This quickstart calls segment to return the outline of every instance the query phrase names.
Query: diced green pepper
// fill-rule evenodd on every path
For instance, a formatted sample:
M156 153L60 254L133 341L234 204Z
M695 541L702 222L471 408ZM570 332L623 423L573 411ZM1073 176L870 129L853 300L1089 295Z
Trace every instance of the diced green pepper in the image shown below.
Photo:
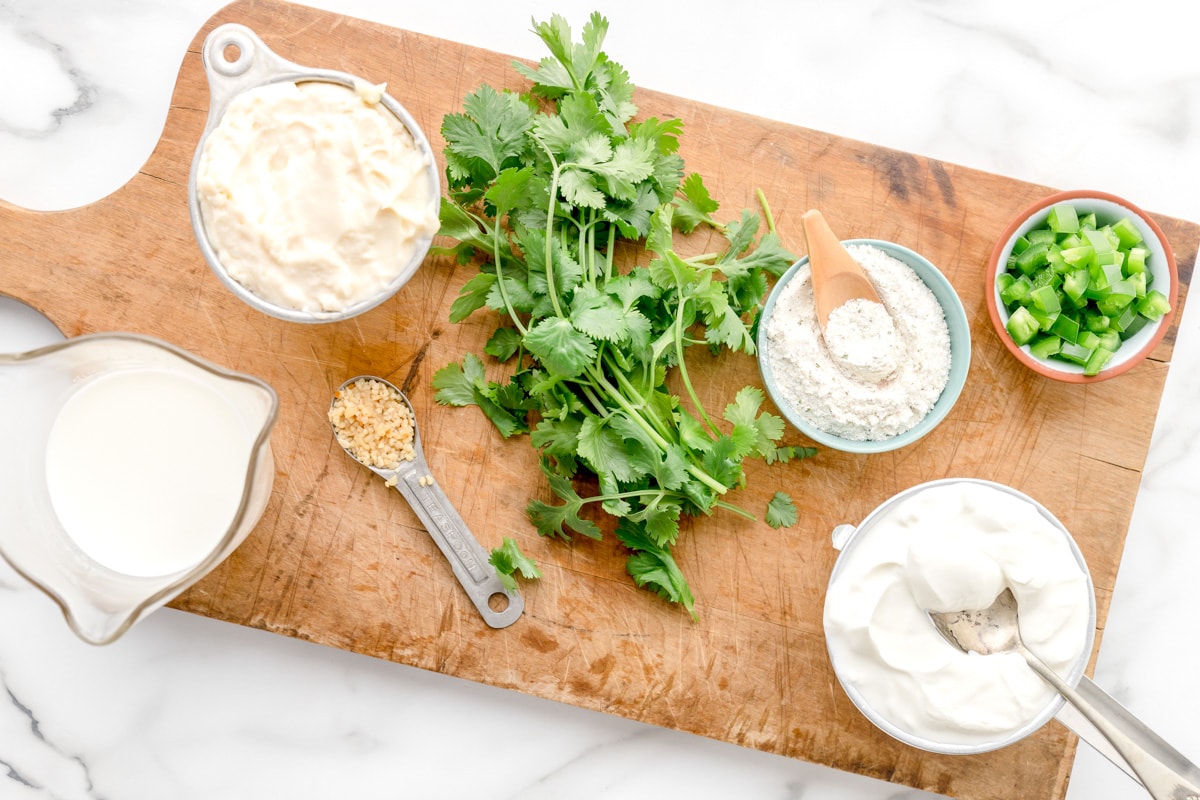
M996 279L996 289L1009 316L1006 327L1013 340L1041 359L1059 359L1082 365L1089 374L1095 374L1104 368L1124 340L1170 311L1166 295L1152 288L1154 276L1148 262L1151 256L1140 229L1129 216L1113 224L1101 224L1094 212L1081 214L1072 204L1062 203L1048 209L1044 222L1015 239L1004 270Z
M1085 240L1090 244L1098 255L1102 253L1111 252L1114 248L1113 242L1109 238L1105 231L1101 229L1086 229L1083 231Z
M1134 247L1129 250L1127 255L1124 268L1127 275L1131 275L1146 272L1146 263L1148 256L1148 250L1143 247Z
M1088 358L1084 366L1084 375L1089 376L1095 376L1106 366L1113 356L1114 351L1101 348L1097 348Z
M1061 254L1064 260L1076 267L1086 267L1091 265L1095 260L1095 249L1089 244L1085 244L1077 246L1063 249Z
M1062 288L1065 294L1073 301L1078 304L1084 296L1090 285L1090 275L1088 269L1080 269L1064 275Z
M1034 289L1045 286L1055 286L1061 281L1058 275L1051 267L1047 266L1035 272L1031 277L1032 287Z
M1001 300L1007 307L1011 307L1015 304L1023 303L1029 296L1032 286L1032 282L1029 277L1025 275L1021 275L1014 280L1007 288L1001 290Z
M1050 332L1066 342L1076 343L1080 330L1080 325L1076 320L1065 314L1060 314L1051 326Z
M1134 287L1135 297L1139 299L1145 297L1147 290L1147 279L1148 273L1143 272L1133 274L1124 280Z
M1120 281L1111 287L1106 295L1096 300L1096 309L1101 313L1107 316L1117 316L1125 308L1135 301L1135 289L1125 281Z
M1079 229L1079 220L1075 207L1069 204L1060 204L1051 208L1047 218L1047 222L1051 230L1057 233L1073 233Z
M1085 327L1090 331L1097 333L1101 333L1110 329L1111 325L1111 317L1094 311L1087 311L1084 316Z
M1071 270L1074 267L1066 261L1062 254L1062 250L1060 246L1056 244L1050 246L1046 255L1046 259L1049 266L1055 273L1063 273Z
M1042 286L1037 286L1030 293L1030 300L1037 309L1047 314L1055 313L1061 311L1061 307L1056 290L1050 285L1044 285Z
M1135 304L1130 304L1123 309L1119 315L1111 319L1110 325L1112 329L1117 331L1124 336L1129 328L1139 316L1137 312ZM1140 317L1144 320L1146 318Z
M1119 348L1122 341L1118 332L1114 330L1109 330L1098 334L1099 340L1098 347L1115 353Z
M1046 255L1049 248L1049 243L1042 241L1031 241L1030 246L1015 257L1015 263L1017 267L1023 274L1030 275L1047 264Z
M1076 343L1063 342L1057 357L1067 361L1081 365L1085 365L1095 351L1095 348L1089 348Z
M1121 331L1121 336L1124 341L1139 333L1147 324L1150 324L1150 320L1144 316L1135 312L1133 320Z
M1053 324L1060 315L1060 312L1044 312L1035 305L1032 304L1024 307L1037 323L1040 331L1049 331Z
M1144 239L1140 231L1130 218L1124 217L1112 226L1113 231L1119 239L1121 247L1128 249L1144 241Z
M1059 336L1052 335L1041 335L1035 338L1030 344L1030 353L1040 359L1046 359L1056 354L1060 351L1063 341Z
M1150 290L1142 300L1138 301L1137 306L1138 313L1145 317L1151 321L1157 321L1170 311L1170 305L1165 295L1161 292L1157 290Z
M1017 344L1023 346L1031 341L1040 328L1039 323L1025 306L1019 306L1011 315L1006 325L1007 330Z
M1044 243L1048 245L1056 241L1056 234L1051 230L1043 228L1036 228L1028 231L1025 235L1030 244Z

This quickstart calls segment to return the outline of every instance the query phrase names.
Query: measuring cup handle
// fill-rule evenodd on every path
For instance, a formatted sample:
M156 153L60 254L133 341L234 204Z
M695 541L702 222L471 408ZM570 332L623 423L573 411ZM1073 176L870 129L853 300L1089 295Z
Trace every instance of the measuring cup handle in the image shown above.
M515 622L523 612L524 602L520 594L509 590L501 582L495 569L488 561L488 554L473 536L466 524L427 468L423 458L418 457L413 469L407 469L397 477L396 487L406 498L428 532L449 562L457 579L488 625L494 628L503 628ZM505 607L498 611L491 607L489 600L498 594L507 599Z

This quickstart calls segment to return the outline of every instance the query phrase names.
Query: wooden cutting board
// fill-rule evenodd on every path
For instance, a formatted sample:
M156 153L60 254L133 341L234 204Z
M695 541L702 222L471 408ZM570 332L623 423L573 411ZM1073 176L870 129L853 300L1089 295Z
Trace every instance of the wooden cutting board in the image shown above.
M281 414L272 440L278 467L273 496L262 522L233 557L173 604L180 609L963 798L1062 798L1076 741L1055 722L1013 748L971 757L936 756L903 746L869 725L840 690L827 659L821 624L824 590L835 556L829 534L838 523L857 522L891 494L920 482L948 476L980 477L1006 483L1031 494L1058 515L1078 539L1095 581L1102 630L1174 342L1174 325L1148 362L1116 380L1082 387L1041 380L1008 355L991 330L983 298L985 261L1010 216L1051 189L644 90L637 97L643 115L682 117L688 170L701 172L729 219L765 191L787 245L802 251L800 213L818 206L841 236L886 238L917 250L935 262L959 291L970 319L974 348L968 384L950 417L923 441L887 455L858 456L826 451L811 460L749 469L749 488L733 500L756 510L778 489L797 500L801 524L783 531L725 513L687 523L678 556L697 596L698 622L631 584L615 541L541 541L522 513L530 496L552 499L527 439L504 441L476 409L448 409L432 402L432 372L468 352L481 352L491 320L449 324L448 307L473 270L434 257L392 301L352 321L320 326L293 325L257 314L234 298L207 269L192 238L185 191L191 156L205 121L209 98L198 49L210 29L229 20L249 25L280 55L303 65L343 70L389 86L441 152L440 120L481 82L518 89L524 86L501 54L272 0L247 0L224 9L201 29L184 59L161 140L145 166L125 187L93 205L65 212L35 213L0 204L0 289L42 308L68 335L127 329L164 338L218 363L265 378L280 392ZM514 626L498 631L485 627L402 498L344 455L331 436L324 416L333 387L361 372L382 375L407 390L417 409L430 466L478 538L489 549L511 535L541 566L544 578L525 587L526 613ZM744 384L762 385L752 357L711 359L698 352L689 361L706 398L718 408ZM1158 216L1178 256L1184 302L1200 235L1197 225Z

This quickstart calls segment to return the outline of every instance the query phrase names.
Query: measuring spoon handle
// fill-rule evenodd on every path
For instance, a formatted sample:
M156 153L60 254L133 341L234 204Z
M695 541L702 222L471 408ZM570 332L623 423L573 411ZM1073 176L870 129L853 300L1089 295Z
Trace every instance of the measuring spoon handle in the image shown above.
M487 624L494 628L503 628L515 622L523 612L524 602L520 594L509 590L503 585L484 548L480 545L429 470L423 456L418 455L411 466L397 475L396 487L406 499L432 538L449 562L456 577ZM504 597L501 610L494 610L488 601L497 595Z
M1025 649L1024 654L1031 667L1048 682L1102 734L1138 777L1151 796L1157 800L1200 800L1200 769L1166 742L1109 695L1084 676L1076 689L1071 687L1034 654Z

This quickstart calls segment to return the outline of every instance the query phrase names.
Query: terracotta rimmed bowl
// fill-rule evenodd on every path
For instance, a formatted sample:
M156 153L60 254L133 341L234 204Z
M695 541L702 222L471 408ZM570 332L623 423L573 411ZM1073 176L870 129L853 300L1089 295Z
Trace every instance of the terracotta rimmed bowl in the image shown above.
M1032 204L1015 217L998 239L987 266L984 291L990 318L997 335L1008 351L1023 364L1035 372L1048 378L1071 383L1086 383L1104 380L1123 374L1147 357L1165 335L1175 314L1179 285L1176 261L1171 246L1159 225L1143 210L1123 198L1099 191L1075 190L1054 193ZM1080 216L1094 212L1100 225L1115 223L1123 217L1128 217L1140 230L1149 251L1146 268L1153 276L1153 288L1163 293L1171 304L1171 310L1156 322L1150 323L1124 342L1105 367L1096 376L1086 376L1082 366L1055 359L1041 359L1031 354L1028 346L1018 346L1006 329L1010 314L1001 300L996 283L997 276L1004 268L1017 239L1032 229L1044 225L1052 207L1060 204L1073 204Z

